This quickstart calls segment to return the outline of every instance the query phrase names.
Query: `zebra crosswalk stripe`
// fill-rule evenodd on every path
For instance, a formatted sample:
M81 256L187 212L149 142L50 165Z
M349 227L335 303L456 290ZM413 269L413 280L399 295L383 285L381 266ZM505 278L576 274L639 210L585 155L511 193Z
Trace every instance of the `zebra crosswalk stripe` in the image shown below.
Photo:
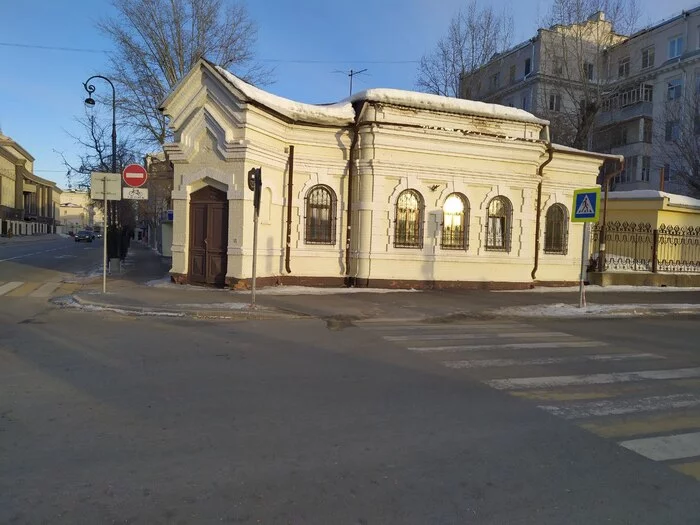
M45 298L50 296L62 283L58 282L49 282L44 284L34 291L29 294L29 297L40 298Z
M4 295L21 286L25 283L23 282L9 282L0 286L0 296Z
M466 368L482 368L497 367L520 366L539 366L557 364L591 362L618 361L638 359L664 359L666 357L651 353L632 353L626 354L599 354L576 356L538 358L508 359L493 359L450 361L443 362L446 367L455 369Z

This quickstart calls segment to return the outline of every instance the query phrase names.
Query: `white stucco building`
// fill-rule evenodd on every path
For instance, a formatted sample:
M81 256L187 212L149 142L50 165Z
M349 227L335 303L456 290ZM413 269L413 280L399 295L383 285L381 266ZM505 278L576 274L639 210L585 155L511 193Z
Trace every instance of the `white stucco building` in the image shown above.
M258 283L415 287L527 287L534 282L571 283L579 278L582 225L569 223L573 189L594 187L601 163L618 159L550 144L548 122L519 109L399 90L372 89L336 104L321 106L297 103L257 89L205 60L200 60L163 103L162 110L169 117L175 140L164 148L174 167L172 277L177 281L246 287L252 272L253 222L253 192L248 189L247 172L260 166L263 182L258 249Z

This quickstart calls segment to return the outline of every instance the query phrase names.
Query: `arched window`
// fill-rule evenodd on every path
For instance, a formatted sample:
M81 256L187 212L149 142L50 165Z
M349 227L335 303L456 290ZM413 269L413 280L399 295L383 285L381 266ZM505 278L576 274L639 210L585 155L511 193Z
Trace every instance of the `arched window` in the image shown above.
M486 242L485 249L491 251L510 251L510 237L511 231L512 209L510 201L506 198L502 196L497 196L491 200L488 206L488 213L486 227Z
M566 254L568 246L568 211L566 207L561 204L554 204L547 210L545 224L545 233L544 252L555 254Z
M336 241L336 198L333 190L324 185L313 186L307 195L305 209L306 209L305 224L305 244L322 244L335 245Z
M423 244L422 232L423 212L423 201L421 195L417 192L413 190L404 190L397 199L396 208L394 238L394 246L400 248L422 248Z
M467 198L458 193L452 193L447 198L443 206L443 222L441 242L442 249L465 250L468 246L468 230L469 208Z

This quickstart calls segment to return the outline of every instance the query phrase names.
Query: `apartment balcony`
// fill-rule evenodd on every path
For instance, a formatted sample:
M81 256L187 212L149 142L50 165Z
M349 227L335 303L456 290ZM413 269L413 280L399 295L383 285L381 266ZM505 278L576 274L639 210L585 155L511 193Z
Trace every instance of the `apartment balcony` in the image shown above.
M616 123L637 119L642 117L652 119L653 117L653 103L649 101L639 102L623 107L599 113L596 119L596 127L601 127L610 125Z

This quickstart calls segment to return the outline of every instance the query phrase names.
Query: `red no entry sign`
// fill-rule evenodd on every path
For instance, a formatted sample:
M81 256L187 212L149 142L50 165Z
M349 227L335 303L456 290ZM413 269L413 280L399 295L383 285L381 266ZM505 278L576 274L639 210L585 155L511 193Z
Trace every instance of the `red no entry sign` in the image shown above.
M130 164L124 168L122 175L123 180L128 186L137 188L143 186L146 182L148 177L146 169L142 166L137 164Z

